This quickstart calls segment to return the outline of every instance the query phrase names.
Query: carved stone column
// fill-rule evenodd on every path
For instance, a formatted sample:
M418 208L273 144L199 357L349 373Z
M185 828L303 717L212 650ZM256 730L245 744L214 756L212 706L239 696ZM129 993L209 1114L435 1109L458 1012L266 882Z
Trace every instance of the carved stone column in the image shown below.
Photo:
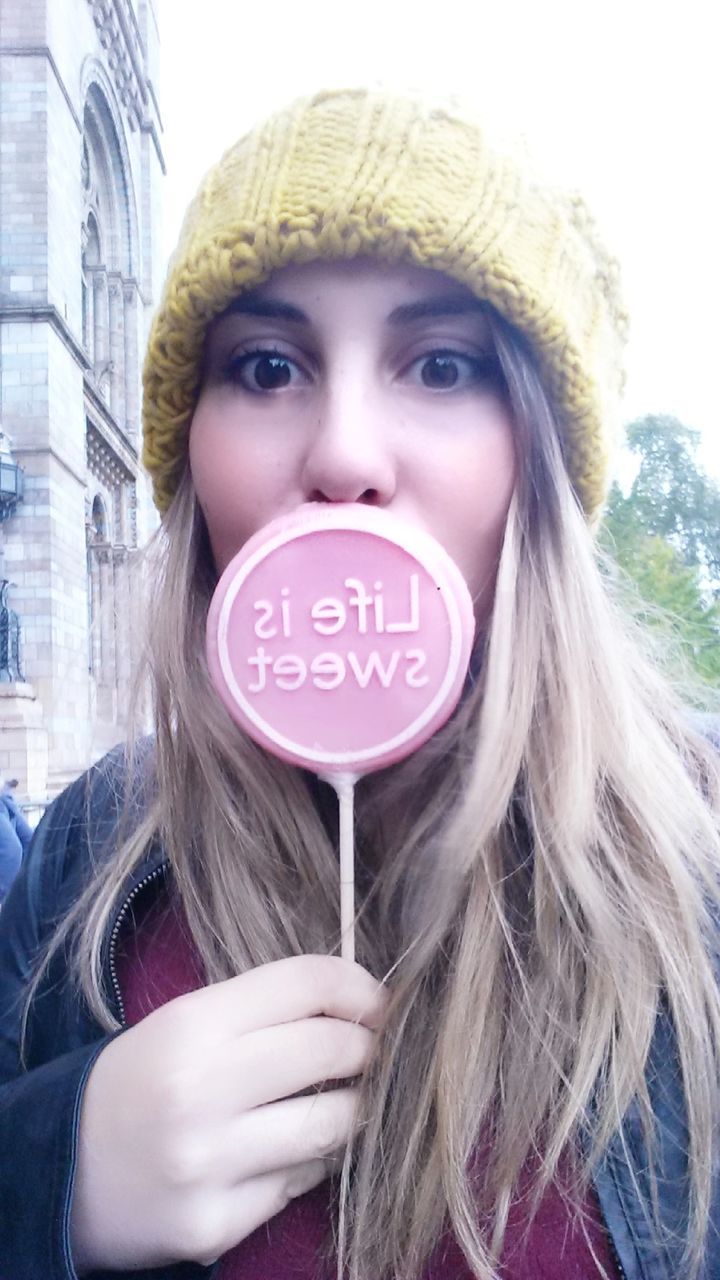
M87 556L88 568L89 612L90 620L88 654L89 669L95 682L99 682L102 665L102 630L101 625L102 607L100 571L97 547L90 543Z
M126 281L123 286L124 320L125 425L127 433L132 437L137 436L139 429L139 396L140 378L138 344L138 293L135 281Z
M86 268L84 272L83 280L84 284L83 291L84 314L83 319L83 338L86 351L92 368L95 358L95 290L92 272Z
M114 597L116 628L116 676L118 719L120 724L126 724L130 704L133 655L137 652L138 627L133 618L128 553L126 546L115 546L113 550L114 574Z
M105 544L96 548L99 566L100 600L101 663L98 673L98 712L101 718L112 723L116 718L117 705L114 569L112 548Z
M93 269L94 305L94 371L101 393L108 400L109 382L109 311L107 273L103 267Z
M113 274L108 277L109 299L109 351L111 366L110 391L110 407L117 421L124 428L125 422L125 351L123 290L121 276Z

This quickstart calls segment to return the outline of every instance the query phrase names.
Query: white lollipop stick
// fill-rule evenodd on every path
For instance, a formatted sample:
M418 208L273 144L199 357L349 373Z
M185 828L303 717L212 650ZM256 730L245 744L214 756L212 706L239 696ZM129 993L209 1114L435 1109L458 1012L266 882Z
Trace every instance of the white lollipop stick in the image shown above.
M343 959L354 961L355 953L354 929L355 923L354 876L354 790L357 779L355 775L343 774L328 774L323 777L334 789L338 798L339 810L339 846L341 954Z

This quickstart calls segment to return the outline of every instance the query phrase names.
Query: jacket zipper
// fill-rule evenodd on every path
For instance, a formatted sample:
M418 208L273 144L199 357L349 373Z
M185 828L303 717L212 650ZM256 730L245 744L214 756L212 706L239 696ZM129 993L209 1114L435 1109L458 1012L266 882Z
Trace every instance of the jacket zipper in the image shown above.
M122 1027L127 1027L125 1009L116 967L116 946L120 931L130 908L140 893L152 882L164 874L169 864L169 860L165 860L139 881L125 899L115 919L110 936L109 943L108 961L111 984L119 1017Z
M605 1231L605 1236L617 1273L618 1280L627 1280L627 1274L618 1253L615 1242L605 1217L599 1195L595 1194L595 1202L601 1218Z
M606 1237L608 1241L611 1254L618 1274L619 1280L627 1280L627 1275L620 1259L612 1236L606 1226Z

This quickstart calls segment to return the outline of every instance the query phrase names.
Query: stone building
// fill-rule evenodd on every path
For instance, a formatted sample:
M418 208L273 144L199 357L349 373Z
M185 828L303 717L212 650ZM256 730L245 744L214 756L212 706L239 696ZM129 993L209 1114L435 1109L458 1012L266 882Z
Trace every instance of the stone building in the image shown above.
M19 795L41 803L123 735L133 648L137 632L134 550L145 539L152 523L148 485L139 465L141 357L161 269L160 196L164 170L161 121L157 98L158 49L157 0L0 0L0 450L11 478L13 461L22 469L23 497L16 505L4 502L0 527L0 580L6 580L4 634L20 619L20 658L0 642L0 768L20 779Z

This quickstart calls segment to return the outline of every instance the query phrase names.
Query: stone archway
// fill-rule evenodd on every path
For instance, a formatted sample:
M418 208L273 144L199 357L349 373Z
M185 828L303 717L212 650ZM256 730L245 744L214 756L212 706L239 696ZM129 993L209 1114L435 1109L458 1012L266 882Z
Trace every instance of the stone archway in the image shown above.
M85 379L105 404L119 429L132 441L137 437L139 398L139 320L141 305L136 277L139 252L136 212L131 178L108 99L96 78L88 86L84 107L81 170L83 205L81 234L82 254L82 342L90 364Z

